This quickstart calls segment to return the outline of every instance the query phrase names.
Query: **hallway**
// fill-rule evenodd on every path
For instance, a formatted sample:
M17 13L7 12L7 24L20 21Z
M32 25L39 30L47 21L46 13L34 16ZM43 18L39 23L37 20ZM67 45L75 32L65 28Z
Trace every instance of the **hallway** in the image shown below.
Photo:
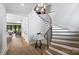
M45 50L45 46L44 44L40 50L40 48L36 48L35 49L34 44L30 45L27 44L22 37L17 37L16 39L12 40L8 43L8 50L6 54L7 55L43 55Z

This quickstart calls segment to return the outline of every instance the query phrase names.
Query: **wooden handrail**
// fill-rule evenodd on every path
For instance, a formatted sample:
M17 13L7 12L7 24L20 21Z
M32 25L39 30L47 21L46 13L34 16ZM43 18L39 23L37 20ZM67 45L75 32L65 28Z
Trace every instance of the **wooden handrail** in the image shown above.
M45 36L44 34L45 39L48 32L50 29L50 27L45 34Z
M50 42L51 39L47 38L49 37L48 33L50 29L51 31L51 26L47 31L44 36L47 41L47 50L49 48Z

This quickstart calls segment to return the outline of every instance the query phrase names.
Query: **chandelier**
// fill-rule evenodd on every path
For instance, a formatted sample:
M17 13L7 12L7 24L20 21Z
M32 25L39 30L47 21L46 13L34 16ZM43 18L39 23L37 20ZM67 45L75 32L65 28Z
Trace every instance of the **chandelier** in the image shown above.
M38 14L45 13L46 9L46 4L44 3L38 3L35 8L35 10Z

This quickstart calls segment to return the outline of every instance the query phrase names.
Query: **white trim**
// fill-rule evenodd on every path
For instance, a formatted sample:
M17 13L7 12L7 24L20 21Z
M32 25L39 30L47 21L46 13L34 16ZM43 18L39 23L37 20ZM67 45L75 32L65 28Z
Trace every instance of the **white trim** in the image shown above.
M26 33L22 33L22 37L24 38L25 42L28 42L26 43L30 44L28 39L28 35Z
M8 49L7 50L7 46L4 50L3 48L0 54L1 55L5 55L6 54Z

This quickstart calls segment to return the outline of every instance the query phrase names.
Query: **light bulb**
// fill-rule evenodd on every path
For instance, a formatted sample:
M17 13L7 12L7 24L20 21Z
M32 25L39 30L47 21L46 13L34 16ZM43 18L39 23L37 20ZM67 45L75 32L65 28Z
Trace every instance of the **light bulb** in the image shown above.
M40 9L37 7L36 10L37 11Z
M40 3L36 4L39 6L37 7L41 7L41 4Z
M44 5L44 3L41 3L41 7L45 6Z
M44 12L44 8L42 8L41 11Z
M44 9L46 9L46 5L44 5Z
M23 2L22 4L21 2L21 6L24 6Z

